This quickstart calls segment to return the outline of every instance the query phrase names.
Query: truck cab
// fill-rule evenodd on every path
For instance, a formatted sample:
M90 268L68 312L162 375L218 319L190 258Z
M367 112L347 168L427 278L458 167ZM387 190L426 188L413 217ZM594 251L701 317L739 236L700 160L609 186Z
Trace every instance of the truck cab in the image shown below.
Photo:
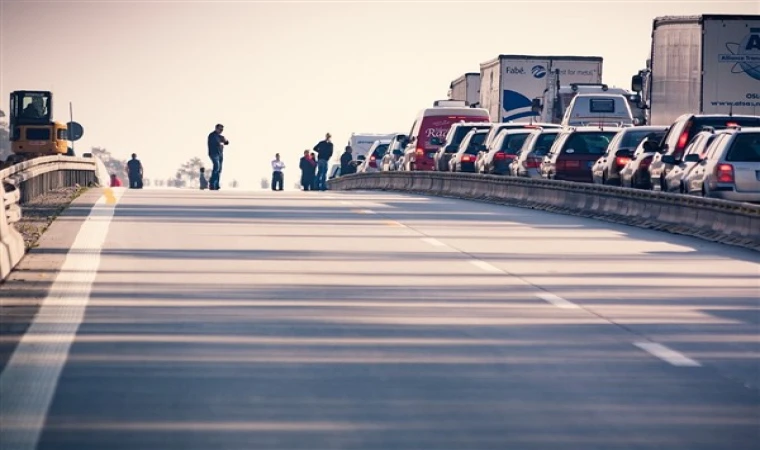
M564 86L559 86L559 74L550 74L546 89L541 97L536 97L532 102L532 111L538 115L537 120L546 123L561 123L570 105L575 97L580 94L616 94L624 96L634 118L633 124L638 125L646 124L646 110L642 107L641 97L639 93L616 87L611 87L602 83L574 83Z
M623 127L636 125L627 99L624 95L607 93L595 94L577 94L568 106L564 114L561 124L564 127L591 126L604 126Z

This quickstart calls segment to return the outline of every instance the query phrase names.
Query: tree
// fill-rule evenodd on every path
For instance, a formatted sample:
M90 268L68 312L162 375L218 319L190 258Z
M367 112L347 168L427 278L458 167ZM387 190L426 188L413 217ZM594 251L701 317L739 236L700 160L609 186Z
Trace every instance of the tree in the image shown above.
M10 135L9 131L8 124L5 120L0 120L0 162L6 161L11 154L11 144L9 139ZM5 117L5 113L0 109L0 117Z
M114 158L106 148L98 147L92 147L91 152L93 156L99 158L104 164L110 174L115 174L123 178L126 176L126 161Z
M203 166L203 163L200 158L194 157L181 165L174 179L178 181L180 187L181 186L199 187L200 170Z

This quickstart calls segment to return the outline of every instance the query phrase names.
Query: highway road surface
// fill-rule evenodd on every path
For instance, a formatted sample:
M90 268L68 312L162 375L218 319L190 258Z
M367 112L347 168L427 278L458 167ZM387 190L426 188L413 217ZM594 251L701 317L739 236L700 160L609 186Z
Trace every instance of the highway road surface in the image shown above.
M268 192L163 190L119 191L105 191L91 211L81 203L53 226L40 247L25 260L17 278L0 288L5 313L27 309L36 301L19 280L51 279L50 291L37 300L41 305L23 338L2 336L7 353L0 376L0 449L81 450L390 449L735 450L760 449L760 258L757 253L694 239L550 213L457 200L377 192Z

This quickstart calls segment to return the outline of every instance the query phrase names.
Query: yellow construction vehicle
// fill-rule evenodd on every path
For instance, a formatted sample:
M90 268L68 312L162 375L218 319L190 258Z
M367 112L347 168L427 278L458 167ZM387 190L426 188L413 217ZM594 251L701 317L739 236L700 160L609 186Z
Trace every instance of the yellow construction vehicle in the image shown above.
M15 91L10 94L10 127L9 131L12 155L7 159L6 164L14 164L21 161L42 156L57 155L74 155L69 143L77 140L82 137L83 131L82 126L73 121L66 124L54 121L53 116L52 93L48 91Z

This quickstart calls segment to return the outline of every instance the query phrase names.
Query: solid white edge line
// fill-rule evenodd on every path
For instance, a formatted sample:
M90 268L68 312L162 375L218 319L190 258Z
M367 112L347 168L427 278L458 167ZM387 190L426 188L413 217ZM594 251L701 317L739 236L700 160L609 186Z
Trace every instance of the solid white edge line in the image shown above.
M99 269L101 251L109 230L115 207L125 189L112 189L113 204L107 204L108 195L102 195L93 206L87 218L82 224L55 280L32 322L0 375L0 422L2 426L1 450L35 450L39 439L64 366L89 302L92 286ZM46 336L52 339L44 343L39 342L38 336Z
M504 272L500 269L484 261L476 260L471 260L470 263L475 266L487 272L496 273L502 273Z
M540 293L535 296L559 308L566 309L576 309L581 308L575 304L556 295L549 293Z
M427 243L433 246L440 247L446 247L446 244L445 244L438 240L434 238L421 238L422 241Z
M634 345L656 357L665 361L675 366L686 367L698 367L702 365L700 363L684 355L661 344L650 342L636 342Z

